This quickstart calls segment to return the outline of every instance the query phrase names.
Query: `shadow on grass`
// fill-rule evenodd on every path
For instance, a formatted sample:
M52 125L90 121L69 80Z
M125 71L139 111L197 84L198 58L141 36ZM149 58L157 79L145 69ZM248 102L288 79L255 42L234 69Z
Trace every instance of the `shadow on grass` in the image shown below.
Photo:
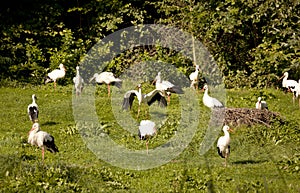
M21 160L25 161L26 160L35 160L38 158L36 156L23 154L21 157Z
M233 164L241 165L246 164L257 164L267 162L267 160L242 160L233 162L231 163Z
M57 122L52 121L48 121L46 122L41 124L41 126L50 126L58 124Z

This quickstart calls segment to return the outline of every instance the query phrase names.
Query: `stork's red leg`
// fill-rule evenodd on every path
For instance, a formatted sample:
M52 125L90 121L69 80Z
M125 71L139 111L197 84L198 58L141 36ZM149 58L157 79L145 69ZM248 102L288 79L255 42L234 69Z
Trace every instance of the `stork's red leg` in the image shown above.
M108 96L110 96L110 84L108 84Z
M137 118L139 117L140 109L140 104L138 107L138 111Z
M146 141L146 146L147 156L148 154L148 141Z
M44 163L44 147L42 147L42 160Z

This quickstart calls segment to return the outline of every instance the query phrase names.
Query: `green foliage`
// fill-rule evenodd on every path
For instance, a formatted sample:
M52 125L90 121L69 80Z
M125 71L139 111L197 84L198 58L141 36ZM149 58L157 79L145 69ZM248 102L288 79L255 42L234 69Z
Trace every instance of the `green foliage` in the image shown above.
M230 88L242 86L253 87L265 87L275 85L278 76L284 71L293 70L296 77L299 77L299 38L299 27L296 27L299 13L299 2L293 1L246 1L242 0L234 1L211 1L207 2L183 1L165 0L154 3L158 11L163 16L158 20L162 23L174 25L189 32L202 41L205 46L208 47L218 64L224 75L226 86Z
M46 73L56 68L60 63L64 63L68 71L66 79L60 81L64 84L70 83L75 72L74 68L91 47L102 38L120 29L134 25L146 23L159 23L176 26L193 35L207 47L213 56L223 74L225 83L228 88L241 87L267 87L276 85L278 76L282 75L283 71L292 71L291 77L298 80L300 74L299 69L299 35L298 18L300 5L298 1L271 0L265 1L230 0L226 1L208 1L204 2L167 0L159 1L143 1L137 0L129 2L119 1L96 1L86 2L82 1L72 2L66 1L31 0L19 3L18 6L9 3L2 6L4 10L0 16L2 21L0 39L0 59L1 79L8 78L36 84L40 84ZM192 69L192 63L178 54L173 55L173 50L154 48L144 48L130 50L111 61L108 68L118 74L136 62L161 59L167 62L172 63L184 73L189 74Z

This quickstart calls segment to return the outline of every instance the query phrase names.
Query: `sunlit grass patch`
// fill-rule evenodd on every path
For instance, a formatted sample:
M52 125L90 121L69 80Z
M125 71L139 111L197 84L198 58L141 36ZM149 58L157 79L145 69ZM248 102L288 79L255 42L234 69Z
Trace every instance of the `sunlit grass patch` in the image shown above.
M145 141L140 140L138 136L138 124L141 119L151 119L151 113L161 109L154 107L142 106L141 117L137 118L137 103L127 112L121 110L121 104L117 103L113 106L115 93L119 90L112 90L112 98L107 97L107 86L97 86L95 94L95 103L88 102L80 107L84 108L96 104L95 109L99 124L96 128L86 124L79 128L74 119L72 105L72 86L58 86L56 91L51 85L37 87L5 87L0 90L1 106L7 107L1 109L0 156L0 188L2 192L60 192L64 191L69 192L113 192L118 191L141 192L206 192L210 190L214 192L284 192L288 190L292 192L298 192L300 188L298 184L299 180L299 148L300 140L299 120L300 110L297 103L293 104L290 93L284 93L279 90L270 89L260 90L227 90L227 107L239 107L254 108L258 96L262 95L267 102L271 111L278 112L283 120L274 120L270 128L260 124L248 127L242 125L234 128L235 132L231 134L231 153L228 167L223 166L224 161L217 153L215 144L203 155L199 154L200 145L207 131L207 127L211 114L210 110L202 105L202 92L198 93L196 100L200 110L198 118L199 123L191 141L181 154L162 166L151 169L138 171L115 167L99 159L90 149L85 141L86 137L107 135L117 143L131 150L145 150ZM44 166L41 160L41 149L27 144L28 132L32 125L26 112L27 105L31 102L31 96L34 92L37 96L40 113L39 120L42 130L49 132L53 135L60 152L56 154L46 152ZM149 141L149 148L152 149L163 145L178 134L177 127L182 124L180 119L181 113L178 102L181 98L172 94L170 106L163 110L163 121L158 122L159 131ZM130 117L134 123L127 131L123 126L118 116ZM219 137L223 134L220 127Z

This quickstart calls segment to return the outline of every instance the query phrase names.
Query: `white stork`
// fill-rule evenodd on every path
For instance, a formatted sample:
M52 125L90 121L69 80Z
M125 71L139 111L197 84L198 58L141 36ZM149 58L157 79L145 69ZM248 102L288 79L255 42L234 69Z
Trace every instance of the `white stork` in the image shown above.
M28 105L27 110L28 115L30 120L34 123L38 121L38 116L39 112L37 102L36 104L36 99L37 99L35 94L33 94L32 97L32 103Z
M149 120L141 120L139 128L139 130L138 134L141 140L145 139L147 140L146 143L147 155L148 153L148 141L149 137L150 137L156 134L156 132L155 123Z
M168 81L162 80L161 77L161 72L158 72L158 73L153 82L154 84L155 82L156 89L162 91L162 92L167 94L168 103L170 103L170 99L171 93L183 94L184 92L179 86L175 86L175 85Z
M210 108L221 108L225 106L220 102L220 101L215 98L209 96L208 93L208 86L206 83L203 88L204 91L203 100L204 105Z
M199 79L198 81L198 76L200 69L199 65L195 65L195 71L190 74L189 77L191 81L191 83L190 87L194 88L194 89L198 90L198 85Z
M268 105L267 105L266 101L262 101L262 98L260 97L258 97L258 100L256 104L256 109L260 109L260 110L264 109L268 109Z
M292 91L298 86L298 82L294 80L288 80L288 74L289 76L288 72L285 72L281 78L280 79L280 80L283 79L282 82L282 87L286 88L290 91Z
M42 159L44 162L44 153L45 149L53 153L60 152L54 142L54 137L52 136L46 132L40 130L40 128L39 123L34 123L30 131L29 132L28 143L32 145L35 145L41 148L42 150Z
M281 78L280 79L280 80L283 79L282 82L282 87L286 88L293 93L293 104L296 97L296 95L297 89L299 85L297 81L289 79L288 81L288 72L285 72Z
M300 93L300 78L298 81L298 86L296 88L294 93L296 93L294 95L296 99L299 98L298 104L299 102L299 108L300 106L300 97L299 99Z
M108 96L110 96L110 85L114 85L118 87L119 88L121 88L122 84L122 80L118 78L116 78L112 72L103 72L99 74L97 73L95 73L93 77L90 80L90 82L95 79L96 83L99 84L103 84L103 83L107 84L108 90Z
M227 160L229 156L230 152L230 136L229 131L232 132L234 131L227 125L226 124L223 128L224 136L222 136L218 139L217 143L217 147L218 153L222 158L225 158L225 167L227 164Z
M76 75L73 79L75 89L76 93L76 96L78 96L82 93L84 85L84 80L80 75L79 70L79 66L77 66L76 69Z
M122 107L123 110L128 110L129 107L131 109L133 102L135 98L136 97L138 101L138 115L139 117L140 107L142 103L146 103L150 106L152 104L157 100L160 107L165 107L167 106L167 102L161 91L156 89L147 94L142 94L141 88L141 84L139 84L138 87L138 91L136 90L130 90L125 93L124 96Z
M52 82L53 80L54 84L54 88L56 88L56 83L57 79L63 78L65 76L66 72L66 70L63 64L60 64L59 67L61 69L56 69L49 73L48 74L46 78L45 79L45 84L49 83L47 82Z

